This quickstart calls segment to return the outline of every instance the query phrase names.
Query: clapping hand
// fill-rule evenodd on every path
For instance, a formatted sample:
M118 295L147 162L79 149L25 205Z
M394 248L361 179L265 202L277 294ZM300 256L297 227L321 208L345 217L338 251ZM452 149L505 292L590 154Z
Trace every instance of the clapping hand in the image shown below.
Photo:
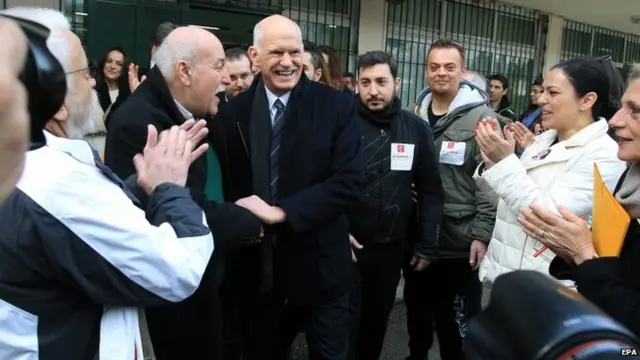
M198 158L208 150L208 146L209 145L205 144L198 146L203 139L207 136L209 131L206 125L207 125L206 120L201 119L201 120L196 121L193 119L189 119L183 123L179 128L186 131L186 137L191 143L192 147L197 147L192 153L192 161Z
M500 126L497 120L489 117L486 117L477 124L475 135L475 139L479 146L486 166L488 167L491 165L499 162L515 152L515 141L513 133L507 126L504 129L505 137L503 137L500 130Z
M535 134L528 129L522 122L517 122L510 126L510 128L513 132L514 138L519 146L523 149L525 149L534 142L534 139L537 133ZM541 125L537 124L535 125L538 127Z
M560 215L554 213L539 206L533 205L528 209L522 209L518 220L522 226L525 233L529 236L536 239L550 248L554 253L563 258L579 264L584 261L592 258L596 254L589 226L585 220L563 207L558 208Z
M242 199L235 202L235 204L243 207L250 211L264 223L270 225L284 222L286 219L286 214L281 208L269 205L256 195L253 195Z
M189 167L195 158L193 154L201 154L206 151L207 145L203 145L195 150L190 140L187 139L187 132L177 126L175 126L168 130L163 131L158 137L157 129L152 125L148 125L148 133L147 142L142 154L138 154L134 157L133 162L138 174L138 184L147 194L151 194L157 186L163 183L172 183L180 186L184 186L186 182Z
M141 83L145 80L146 80L146 76L144 76L140 79L138 79L139 68L138 65L132 63L129 67L128 72L128 79L131 93L132 92L134 92Z

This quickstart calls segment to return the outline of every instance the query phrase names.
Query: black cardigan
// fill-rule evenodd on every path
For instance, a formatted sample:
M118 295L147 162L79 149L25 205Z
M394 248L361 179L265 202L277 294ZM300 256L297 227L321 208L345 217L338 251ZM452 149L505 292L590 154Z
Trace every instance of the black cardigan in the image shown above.
M562 280L574 280L579 292L586 298L614 319L624 325L635 334L640 336L640 224L638 219L632 219L624 241L621 253L619 258L599 258L586 261L577 266L571 266L559 257L555 258L550 267L550 274ZM619 181L614 193L617 192L626 174L626 171Z

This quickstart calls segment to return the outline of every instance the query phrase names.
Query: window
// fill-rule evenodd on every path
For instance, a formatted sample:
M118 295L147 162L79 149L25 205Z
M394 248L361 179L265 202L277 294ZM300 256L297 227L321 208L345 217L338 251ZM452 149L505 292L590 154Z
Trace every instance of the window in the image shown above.
M614 62L623 63L625 38L621 36L621 33L617 34L599 29L594 33L593 44L593 56L599 56L610 55Z
M351 12L351 6L352 2L348 0L282 0L282 6L288 7L296 9L307 9L313 11L317 11L330 12L340 14L349 15Z
M503 14L499 14L498 19L496 39L499 41L511 43L535 45L536 35L536 24L534 19L530 19Z
M491 38L493 34L494 22L494 10L450 1L447 6L446 33L460 34L465 36L469 36L487 38Z
M640 37L636 37L635 39L631 39L627 40L626 57L625 63L628 64L639 63L640 61Z
M389 5L389 16L396 24L406 24L406 26L412 26L420 28L425 28L438 30L440 28L441 18L441 1L430 1L408 0L399 5Z
M327 45L332 47L337 51L340 58L343 71L348 69L350 52L349 43L350 30L348 26L329 25L320 23L316 23L304 21L297 21L301 29L303 39L305 39L313 42L317 45Z
M423 43L414 42L395 39L387 39L387 50L394 58L398 63L398 76L401 78L402 82L399 96L406 108L409 107L415 102L417 94L425 87L424 74L425 70L424 63L424 53L426 55L427 45Z
M496 55L495 58L494 70L498 73L505 75L509 81L509 86L508 95L514 111L519 111L524 109L527 103L531 85L533 80L530 74L533 74L534 68L534 61L532 58L506 55Z
M88 17L87 8L85 4L84 0L64 0L62 3L62 11L65 15L69 21L71 26L71 30L79 37L84 47L86 48L87 32L87 24L86 22Z

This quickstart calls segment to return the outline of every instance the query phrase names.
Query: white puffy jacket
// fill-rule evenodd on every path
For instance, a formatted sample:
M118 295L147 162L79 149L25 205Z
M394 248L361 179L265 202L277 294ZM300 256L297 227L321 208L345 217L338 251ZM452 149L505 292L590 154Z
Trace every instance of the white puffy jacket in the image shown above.
M481 281L487 280L493 282L496 277L504 273L520 269L535 270L548 274L549 265L555 254L548 249L537 257L533 256L543 245L536 240L527 236L517 221L520 209L527 208L534 203L558 213L557 208L561 205L590 221L593 204L594 165L596 162L607 188L613 190L621 174L626 168L626 164L617 158L618 145L607 135L608 123L602 118L583 129L568 139L552 145L557 136L557 131L550 130L537 136L533 144L527 147L519 160L516 155L511 155L479 175L477 170L474 177L481 188L489 186L500 198L498 206L495 227L486 255L480 267L479 276Z

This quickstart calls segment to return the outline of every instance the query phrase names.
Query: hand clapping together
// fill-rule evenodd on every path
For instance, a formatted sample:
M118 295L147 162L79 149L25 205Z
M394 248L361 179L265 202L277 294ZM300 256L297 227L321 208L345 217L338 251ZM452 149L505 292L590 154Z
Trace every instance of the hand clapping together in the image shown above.
M208 132L204 119L197 122L190 120L180 127L176 126L159 134L153 125L148 125L148 136L146 145L142 154L136 155L133 160L138 174L138 184L147 194L151 194L156 187L163 183L170 183L185 186L189 167L193 161L205 153L208 148L208 144L202 144L196 148L197 144L205 137Z
M504 137L502 133L497 119L486 117L476 124L475 139L479 146L484 163L487 169L514 153L516 141L514 137L514 133L510 130L508 126L504 126Z

